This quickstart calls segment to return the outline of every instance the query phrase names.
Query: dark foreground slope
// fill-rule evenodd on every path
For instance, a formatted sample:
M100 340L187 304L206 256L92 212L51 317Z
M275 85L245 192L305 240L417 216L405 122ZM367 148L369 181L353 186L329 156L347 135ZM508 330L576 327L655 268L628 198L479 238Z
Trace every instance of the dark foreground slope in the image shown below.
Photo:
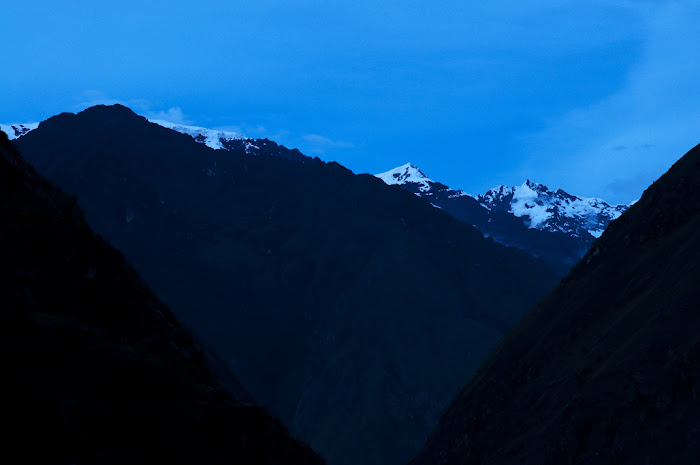
M421 453L410 463L414 465L431 464L631 464L654 463L696 464L700 458L700 220L700 145L689 152L643 194L643 198L611 225L565 281L544 302L529 313L486 362L443 416Z
M523 252L501 246L408 193L388 186L370 175L356 176L338 164L312 160L303 164L280 159L210 149L187 136L150 123L122 106L92 108L78 114L63 114L48 120L18 141L27 158L52 180L77 196L91 225L122 251L158 296L231 366L245 387L299 436L334 464L390 464L406 462L420 447L445 407L505 333L517 323L526 310L554 287L555 278L544 265Z
M89 230L74 199L50 185L28 165L0 131L0 359L3 371L2 462L76 464L168 463L173 464L235 463L266 464L319 464L323 463L311 450L290 438L282 427L261 408L237 402L211 377L203 356L166 307L154 297L121 255Z

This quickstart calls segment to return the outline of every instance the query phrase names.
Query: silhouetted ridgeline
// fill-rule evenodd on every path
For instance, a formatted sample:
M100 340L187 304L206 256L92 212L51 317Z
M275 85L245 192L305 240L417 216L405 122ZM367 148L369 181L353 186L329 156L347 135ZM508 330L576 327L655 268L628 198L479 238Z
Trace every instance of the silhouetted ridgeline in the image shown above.
M700 455L700 271L700 145L691 150L645 192L641 200L611 224L565 281L524 319L487 360L445 414L412 465L501 464L548 465L571 464L698 464Z
M335 465L391 465L405 462L417 451L445 408L489 352L530 307L554 287L557 278L545 265L524 252L501 246L407 192L389 187L371 175L356 175L337 164L312 159L300 164L280 158L210 149L186 135L155 125L126 108L97 106L75 115L64 114L51 118L17 141L28 159L50 179L77 196L90 225L123 252L154 291L236 373L242 384L290 429Z
M119 252L89 230L74 199L51 185L21 158L4 133L0 132L0 349L3 372L2 453L5 463L110 464L142 463L161 464L320 464L324 462L307 447L293 440L282 426L259 407L238 402L211 376L203 355L166 307L155 298Z

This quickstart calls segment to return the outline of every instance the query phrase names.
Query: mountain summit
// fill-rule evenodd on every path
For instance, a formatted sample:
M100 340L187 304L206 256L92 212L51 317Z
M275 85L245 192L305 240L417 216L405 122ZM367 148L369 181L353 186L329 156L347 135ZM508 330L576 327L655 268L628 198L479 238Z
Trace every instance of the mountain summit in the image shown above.
M619 205L612 206L599 198L582 198L568 193L560 189L552 191L544 185L527 180L523 185L514 187L499 186L477 197L480 204L491 211L499 211L511 213L517 217L525 219L525 223L528 227L551 232L562 232L573 237L585 238L589 235L595 238L599 237L610 222L619 217L629 206Z
M485 235L505 245L517 247L545 261L554 270L563 276L581 258L610 222L620 216L628 207L623 205L612 206L597 198L583 198L569 194L562 190L552 191L545 186L528 180L521 186L512 187L500 186L476 197L431 180L415 165L409 163L376 176L389 185L396 185L428 201L434 206L442 209L457 219L472 225Z
M294 433L335 465L401 465L417 451L445 407L501 338L518 322L523 314L556 285L557 278L544 264L521 250L504 247L413 195L368 175L356 175L338 164L305 157L304 164L270 154L255 156L242 150L215 150L191 137L149 122L126 108L97 106L76 114L60 114L16 141L28 158L51 179L76 196L95 230L122 250L158 296L225 361L244 386Z
M410 163L406 164L381 174L377 174L376 177L383 180L386 184L391 185L398 184L400 185L409 183L420 185L419 190L422 192L428 192L435 183L430 179L416 166Z

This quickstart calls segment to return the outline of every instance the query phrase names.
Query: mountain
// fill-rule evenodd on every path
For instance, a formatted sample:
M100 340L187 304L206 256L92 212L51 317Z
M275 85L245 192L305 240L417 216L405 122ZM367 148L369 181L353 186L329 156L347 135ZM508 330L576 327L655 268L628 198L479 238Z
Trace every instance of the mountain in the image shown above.
M551 191L544 185L527 181L521 186L512 187L500 186L476 197L431 180L416 166L409 163L376 176L389 185L396 185L424 199L458 219L472 225L484 234L505 245L520 248L541 259L560 275L565 276L572 266L582 258L593 242L602 232L608 224L628 208L625 204L612 206L597 198L583 198L571 195L561 190Z
M242 384L290 429L334 464L403 464L418 450L444 409L480 363L529 308L554 287L558 279L546 266L526 253L494 243L479 232L401 189L393 189L371 175L355 175L340 165L313 159L300 163L274 156L255 156L239 151L215 150L185 135L151 123L122 106L95 106L76 115L67 113L52 117L16 141L26 157L52 180L77 197L91 226L122 251L159 297L235 372Z
M27 123L25 124L0 124L0 131L5 133L9 140L13 140L24 135L38 127L39 123Z
M531 311L495 350L441 418L440 423L411 465L477 464L629 464L654 463L695 464L700 456L700 405L697 400L700 390L700 257L700 145L691 150L645 192L642 198L611 224L558 288Z
M89 229L74 198L55 188L26 163L4 134L0 132L0 355L3 371L3 417L2 454L6 462L78 464L161 463L198 464L323 464L322 460L308 448L292 439L282 426L261 408L243 401L248 397L239 390L235 397L212 375L212 360L182 327L166 306L156 299L122 255ZM228 385L236 381L228 374Z
M600 237L609 223L619 217L629 206L619 205L612 206L598 198L583 198L571 195L560 189L552 191L542 184L533 183L528 180L521 186L511 187L499 186L478 197L479 203L490 211L497 211L508 212L520 218L524 218L528 227L551 232L562 232L572 237L592 239Z
M248 154L260 156L267 156L285 159L297 162L304 163L311 161L312 159L304 155L298 149L289 149L265 138L261 139L248 138L236 132L214 130L201 127L184 125L161 120L149 120L152 122L159 125L190 136L196 141L214 149L225 150L243 154Z
M302 163L310 162L312 158L306 156L296 149L289 149L266 138L260 139L250 138L236 132L219 130L187 125L156 119L148 120L158 125L192 137L197 142L218 150L223 150L260 156L276 157ZM22 124L0 124L0 129L7 134L10 140L16 139L37 128L40 123L26 123Z

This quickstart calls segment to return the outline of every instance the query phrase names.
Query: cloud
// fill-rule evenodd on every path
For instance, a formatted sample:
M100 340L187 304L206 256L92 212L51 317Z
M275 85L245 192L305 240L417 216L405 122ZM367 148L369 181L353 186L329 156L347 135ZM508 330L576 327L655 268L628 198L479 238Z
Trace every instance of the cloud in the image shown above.
M159 109L153 109L154 105L146 99L128 99L126 100L114 98L99 90L88 90L83 92L78 101L72 108L73 111L78 112L90 107L97 105L112 105L119 104L127 107L131 109L136 113L151 119L155 119L164 120L175 123L189 125L193 124L192 120L186 116L180 107L171 107L165 110Z
M700 39L700 31L695 27L700 14L700 6L688 1L646 2L642 15L646 30L641 58L631 69L623 86L614 93L588 106L574 109L549 121L544 130L526 137L522 141L530 155L521 168L521 175L537 177L546 183L553 182L572 192L582 195L608 196L609 200L626 203L639 197L644 189L671 166L678 158L700 141L700 92L696 84L700 81L700 62L694 59Z
M240 124L220 125L211 128L221 131L233 132L244 135L251 138L260 138L267 137L268 131L266 127L261 125L252 125L245 123Z
M187 125L192 125L194 122L186 117L180 107L172 107L167 110L155 112L149 111L148 110L144 116L150 119L161 120L169 121L169 122Z
M348 142L336 141L324 136L316 134L307 134L302 136L302 139L306 146L305 149L311 153L322 154L329 149L333 149L338 148L342 149L347 148L354 148L354 144Z

